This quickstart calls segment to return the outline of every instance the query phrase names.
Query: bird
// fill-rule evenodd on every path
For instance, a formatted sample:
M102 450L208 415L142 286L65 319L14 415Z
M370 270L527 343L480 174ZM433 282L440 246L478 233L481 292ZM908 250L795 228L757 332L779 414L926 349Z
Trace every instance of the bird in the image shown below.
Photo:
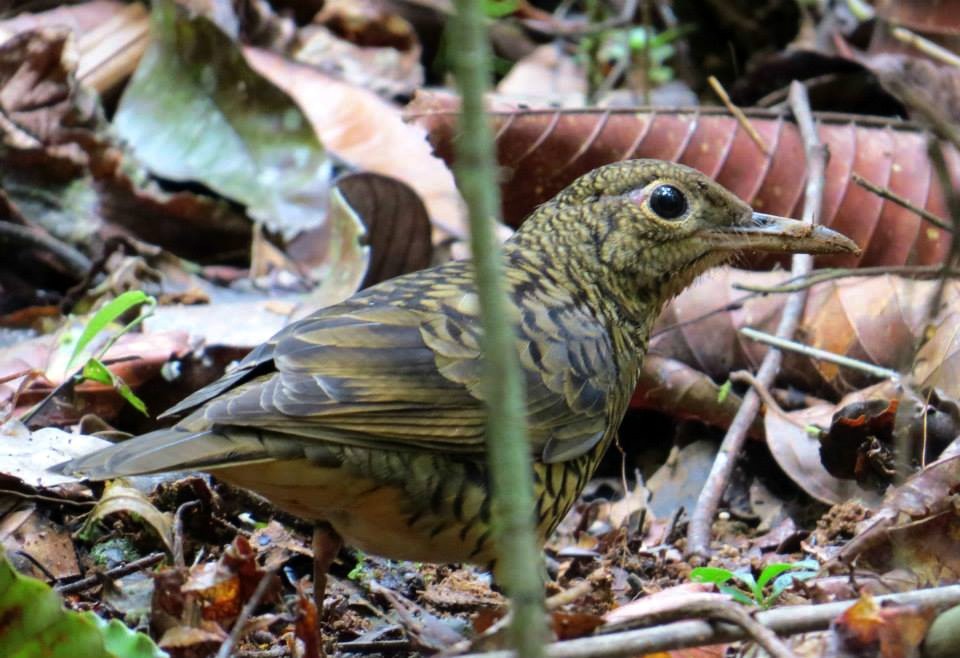
M256 348L222 378L192 394L163 415L183 418L174 424L53 467L57 472L95 480L170 471L199 470L262 495L280 509L314 523L315 593L325 586L326 571L343 542L382 557L426 562L495 565L497 554L491 527L490 469L485 448L485 418L480 313L471 260L457 260L382 282L293 323ZM744 250L819 254L860 253L856 243L829 229L759 212L702 173L674 162L630 160L602 166L585 174L533 212L503 246L504 271L523 382L535 492L537 534L543 543L573 505L616 433L634 390L652 326L664 304L706 271Z

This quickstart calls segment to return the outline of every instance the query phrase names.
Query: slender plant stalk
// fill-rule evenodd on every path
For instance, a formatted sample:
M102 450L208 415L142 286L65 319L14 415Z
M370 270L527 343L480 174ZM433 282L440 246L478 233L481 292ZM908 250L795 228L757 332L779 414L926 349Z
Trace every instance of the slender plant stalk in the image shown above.
M483 332L485 391L488 412L487 441L493 496L492 519L498 553L497 575L512 601L514 618L511 628L514 645L520 658L535 658L543 655L546 626L540 549L535 535L533 482L526 428L524 389L516 347L516 331L504 283L502 253L495 236L493 223L499 215L499 195L496 183L492 133L483 106L483 95L490 80L490 60L481 0L456 0L456 16L451 21L451 32L457 45L453 62L462 104L456 155L456 172L460 188L469 209L471 241Z

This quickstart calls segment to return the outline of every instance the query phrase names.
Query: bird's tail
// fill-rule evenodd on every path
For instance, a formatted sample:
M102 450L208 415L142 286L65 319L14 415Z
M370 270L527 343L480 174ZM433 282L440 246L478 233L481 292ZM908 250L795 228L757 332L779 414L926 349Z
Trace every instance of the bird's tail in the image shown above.
M257 430L243 429L224 431L213 429L193 431L172 427L151 432L81 457L55 465L49 469L57 473L96 480L102 480L116 477L184 470L211 470L222 467L271 459L261 433Z

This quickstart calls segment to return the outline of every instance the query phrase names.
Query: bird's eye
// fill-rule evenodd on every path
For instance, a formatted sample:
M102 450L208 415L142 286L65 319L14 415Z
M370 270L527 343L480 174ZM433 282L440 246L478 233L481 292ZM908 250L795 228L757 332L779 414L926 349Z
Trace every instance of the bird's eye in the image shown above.
M684 193L676 187L671 185L660 185L654 189L649 199L649 205L652 210L663 219L675 219L683 215L687 209L687 202Z

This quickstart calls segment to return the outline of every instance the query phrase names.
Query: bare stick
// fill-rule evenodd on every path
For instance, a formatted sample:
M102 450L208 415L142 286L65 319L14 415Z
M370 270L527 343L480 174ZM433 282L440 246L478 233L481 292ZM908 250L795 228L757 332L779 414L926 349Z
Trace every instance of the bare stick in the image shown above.
M729 379L734 382L739 382L748 384L754 388L760 396L763 402L767 407L767 411L774 413L786 422L805 430L805 425L792 417L784 410L773 396L769 388L759 381L756 378L752 373L746 370L740 370L731 373ZM797 342L796 345L802 345Z
M942 63L955 67L960 67L960 57L932 41L903 27L894 27L891 32L892 36L898 40L917 49L924 54Z
M854 182L884 199L889 200L918 215L925 220L941 229L952 233L954 229L949 223L942 218L914 204L908 200L894 193L888 189L878 186L854 172L850 175Z
M869 277L881 275L908 275L918 278L935 278L941 276L943 269L939 264L929 266L880 266L855 269L845 268L831 268L819 270L814 270L804 277L793 277L780 284L772 286L765 286L737 283L732 284L733 289L763 294L781 294L793 292L810 288L817 284L841 278L864 277ZM960 269L949 269L950 276L960 276Z
M77 593L93 587L101 583L106 579L117 579L150 567L162 561L165 556L163 552L157 552L104 572L93 575L71 583L55 586L55 591L64 594Z
M725 623L713 623L703 620L690 620L658 625L650 628L606 634L551 644L546 648L547 658L619 658L747 639L748 635L744 629ZM854 604L856 599L816 605L786 606L754 614L756 621L780 635L791 635L827 629L832 621ZM943 587L911 591L875 597L878 604L913 605L941 609L960 604L960 584ZM514 658L514 654L508 650L487 653L467 654L458 658Z
M769 157L771 154L766 144L761 136L741 109L733 103L729 96L717 78L711 75L708 79L709 84L721 101L733 115L765 156Z
M848 357L769 334L745 326L739 332L753 340L769 345L778 349L800 353L815 359L864 372L880 378L898 381L902 377L898 372L859 360Z
M687 554L705 556L710 552L711 527L722 496L747 437L748 432L759 410L761 400L755 388L751 388L745 395L741 406L725 436L690 520L687 537ZM790 92L791 106L804 140L807 164L807 180L803 220L812 225L816 224L820 214L826 162L826 152L819 140L807 97L806 90L800 83L793 81ZM790 294L785 303L776 336L791 338L802 317L807 295L806 290ZM781 365L782 353L776 349L770 349L765 356L756 377L766 388L771 385ZM792 256L792 276L807 275L812 269L812 257L803 253Z

